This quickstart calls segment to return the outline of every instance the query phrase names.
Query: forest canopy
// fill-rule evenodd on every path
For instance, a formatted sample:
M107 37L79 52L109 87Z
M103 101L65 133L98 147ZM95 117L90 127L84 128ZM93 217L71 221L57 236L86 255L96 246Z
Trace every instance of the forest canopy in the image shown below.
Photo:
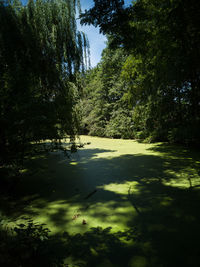
M199 0L177 0L163 0L159 1L141 0L134 1L131 7L124 8L124 1L94 1L94 7L81 14L81 24L92 24L100 27L100 31L109 36L108 46L103 55L101 62L96 68L97 74L101 70L106 74L94 75L94 69L89 75L88 92L94 83L101 84L108 95L115 91L120 95L121 103L116 113L115 107L110 105L113 99L107 98L104 104L105 108L99 109L102 100L96 101L96 95L91 97L95 98L95 108L90 113L91 120L87 123L89 132L94 133L90 126L94 127L98 122L99 128L94 134L115 137L124 137L123 134L116 134L120 127L124 127L123 131L127 132L127 138L142 138L151 141L165 141L178 142L190 144L199 143L200 117L200 32L199 28L200 22L200 15ZM109 64L117 55L121 50L121 56L116 60L122 62L118 66ZM122 112L127 115L125 121L122 116L118 125L118 115ZM109 110L105 116L105 110L109 105ZM124 105L125 98L130 105ZM128 128L125 122L129 118ZM107 79L109 72L113 74ZM119 87L119 79L123 86ZM110 58L104 56L107 52ZM118 78L113 77L116 72Z

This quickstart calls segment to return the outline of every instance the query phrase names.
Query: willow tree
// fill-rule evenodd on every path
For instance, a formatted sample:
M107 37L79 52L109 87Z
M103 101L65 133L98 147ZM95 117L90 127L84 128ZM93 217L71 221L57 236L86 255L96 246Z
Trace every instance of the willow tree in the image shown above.
M0 2L0 152L0 158L1 164L10 162L23 157L27 147L30 141L36 141L44 139L59 139L66 135L73 137L76 133L76 127L77 121L73 109L76 92L76 73L80 71L84 71L85 62L88 54L88 42L86 36L77 30L76 19L76 13L80 5L79 1L73 0L29 0L25 6L18 0L8 0Z

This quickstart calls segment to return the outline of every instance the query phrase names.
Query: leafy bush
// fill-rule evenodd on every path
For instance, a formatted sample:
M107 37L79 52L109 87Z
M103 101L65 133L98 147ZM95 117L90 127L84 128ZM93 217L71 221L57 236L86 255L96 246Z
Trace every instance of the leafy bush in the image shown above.
M49 237L50 230L43 225L45 224L38 224L34 222L30 219L26 219L24 223L18 224L14 227L10 228L6 220L1 220L0 225L0 237L1 241L0 246L0 265L10 267L8 266L16 267L39 266L43 267L46 266L50 267L57 266L57 267L64 266L62 260L55 252L55 240Z
M141 140L146 138L147 137L147 133L144 131L138 131L134 133L135 138L137 139L141 139Z
M120 138L126 139L131 138L129 139L133 138L133 124L131 119L130 112L125 112L124 110L120 109L118 110L113 112L112 116L106 127L105 132L105 134L107 137Z

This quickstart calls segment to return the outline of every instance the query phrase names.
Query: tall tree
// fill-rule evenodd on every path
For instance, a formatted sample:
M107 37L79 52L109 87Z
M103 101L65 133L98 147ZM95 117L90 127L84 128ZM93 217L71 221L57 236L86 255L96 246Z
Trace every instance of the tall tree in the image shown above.
M86 36L77 30L76 23L76 7L79 1L72 0L68 1L60 0L56 1L52 0L29 0L27 5L23 6L20 1L1 1L0 6L0 126L0 157L1 163L6 162L11 162L15 159L23 158L26 148L31 141L36 141L47 138L52 139L60 139L66 134L73 136L76 132L76 121L73 110L74 102L74 96L76 88L75 83L76 72L84 69L85 57L83 52L87 50L88 42Z
M198 142L199 138L200 116L200 41L200 33L199 29L200 19L200 13L199 2L196 0L188 1L190 0L163 0L159 1L141 0L133 1L133 5L128 8L123 8L123 1L105 1L94 1L94 7L81 15L82 19L82 23L99 25L102 32L106 34L110 34L112 39L111 46L123 46L130 55L124 67L124 78L129 84L129 98L132 99L136 106L140 105L147 108L146 113L145 131L147 135L152 134L158 139L169 139L173 141L190 142Z

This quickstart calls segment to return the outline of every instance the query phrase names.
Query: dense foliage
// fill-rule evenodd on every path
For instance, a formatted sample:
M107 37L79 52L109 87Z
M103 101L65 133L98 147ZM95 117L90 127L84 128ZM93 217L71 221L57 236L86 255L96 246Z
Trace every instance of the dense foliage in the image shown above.
M128 101L124 98L127 88L121 76L121 72L123 64L127 58L122 49L117 49L116 51L106 48L103 52L101 62L95 68L88 72L84 81L83 91L81 100L79 106L81 112L82 124L82 133L87 132L91 135L119 138L129 138L133 137L132 124L132 112L129 108Z
M0 196L0 265L16 267L37 266L60 267L69 265L66 261L77 262L72 266L196 266L199 261L199 171L199 152L188 153L188 149L177 146L171 147L162 143L155 146L131 146L130 151L126 148L134 142L119 142L121 148L116 150L117 143L107 140L110 146L104 148L95 144L74 159L69 153L77 152L77 148L91 143L76 145L75 140L76 134L80 133L113 138L135 138L147 141L166 141L197 145L200 138L200 15L199 0L134 0L131 6L124 8L124 0L94 0L94 6L80 15L82 24L92 24L100 27L100 31L108 36L107 48L103 50L101 62L94 68L87 71L89 51L87 36L77 30L76 13L80 8L80 0L0 0ZM63 160L57 155L50 160L45 152L56 149L63 149L64 154L69 159ZM70 137L69 147L62 147L61 140L66 136ZM67 232L67 225L74 227L79 233L71 235ZM96 227L97 222L101 225L104 220L113 227L104 228ZM49 227L54 228L58 235L49 235ZM48 226L34 221L38 217L39 221L47 220ZM114 228L124 230L116 233ZM92 226L96 226L88 231L84 230ZM75 222L82 213L83 217ZM24 217L24 213L33 218ZM90 199L94 193L96 198ZM109 156L116 151L115 156Z
M122 70L121 80L125 85L126 96L132 107L134 136L145 138L152 140L168 140L172 142L191 143L198 143L199 139L200 125L200 45L200 32L199 28L200 20L200 14L199 1L195 0L175 0L169 1L163 0L159 1L141 0L133 1L133 5L127 8L123 7L123 1L105 1L95 1L94 7L81 15L82 23L91 24L99 26L102 32L110 35L110 42L109 47L113 49L119 48L123 48L128 56L125 63L121 60L122 64L118 73ZM114 66L113 72L117 71ZM108 90L112 90L110 86ZM123 118L121 122L123 125Z
M76 11L77 1L73 0L69 1L59 0L55 1L37 0L38 1L29 0L25 7L19 0L9 1L5 0L0 2L0 159L1 165L22 161L31 141L38 141L46 139L57 140L66 135L75 136L77 120L73 109L76 93L76 74L79 70L84 71L85 56L83 52L87 52L88 41L85 35L77 30L76 23Z

